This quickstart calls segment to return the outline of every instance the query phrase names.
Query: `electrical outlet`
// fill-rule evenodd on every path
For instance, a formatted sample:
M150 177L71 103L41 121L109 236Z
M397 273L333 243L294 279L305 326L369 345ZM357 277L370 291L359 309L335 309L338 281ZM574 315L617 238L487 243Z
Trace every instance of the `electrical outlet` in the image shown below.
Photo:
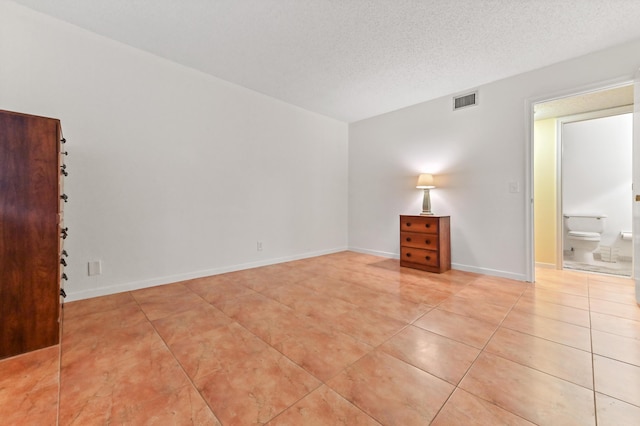
M98 261L94 261L88 262L88 275L91 276L100 275L102 272L102 267L101 262L99 259Z
M263 245L262 241L257 241L257 251L262 251L263 249Z

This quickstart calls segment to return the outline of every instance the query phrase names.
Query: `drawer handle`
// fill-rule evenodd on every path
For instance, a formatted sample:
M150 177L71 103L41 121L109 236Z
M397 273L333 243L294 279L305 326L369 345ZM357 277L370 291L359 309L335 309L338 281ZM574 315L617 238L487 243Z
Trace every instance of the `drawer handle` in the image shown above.
M430 240L425 240L426 245L427 244L430 244Z
M426 228L430 228L430 224L428 223L426 224L425 225Z
M410 227L411 225L410 221L409 223L408 221L406 224L407 227Z
M406 253L406 257L411 257L411 253Z
M425 256L426 261L427 260L430 260L430 256Z
M406 237L406 241L409 242L411 242L411 238L410 237Z

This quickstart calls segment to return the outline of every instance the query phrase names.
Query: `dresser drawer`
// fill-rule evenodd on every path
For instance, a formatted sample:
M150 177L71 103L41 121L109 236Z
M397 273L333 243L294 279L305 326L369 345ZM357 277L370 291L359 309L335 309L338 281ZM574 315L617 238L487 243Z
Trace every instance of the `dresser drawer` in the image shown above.
M401 246L416 248L426 249L431 250L438 250L438 239L436 235L423 233L407 232L400 232L401 242Z
M401 260L404 262L414 263L428 266L437 267L439 266L439 259L437 251L420 249L416 248L406 247L401 247Z
M430 233L434 234L438 233L439 219L434 217L410 216L402 216L400 230L403 232Z

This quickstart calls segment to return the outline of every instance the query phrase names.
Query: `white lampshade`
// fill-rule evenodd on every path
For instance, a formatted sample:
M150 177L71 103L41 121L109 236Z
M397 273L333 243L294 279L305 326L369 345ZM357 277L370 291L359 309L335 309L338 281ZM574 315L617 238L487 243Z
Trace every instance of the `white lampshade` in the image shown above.
M416 188L424 189L427 188L435 188L434 183L434 179L432 175L433 174L420 174L417 181Z

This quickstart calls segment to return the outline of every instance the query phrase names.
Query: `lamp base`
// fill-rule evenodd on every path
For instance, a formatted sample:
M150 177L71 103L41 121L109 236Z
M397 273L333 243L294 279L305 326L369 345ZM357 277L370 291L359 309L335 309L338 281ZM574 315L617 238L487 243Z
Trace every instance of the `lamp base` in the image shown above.
M430 193L429 188L424 188L422 212L420 215L422 216L426 216L433 215L431 211Z

